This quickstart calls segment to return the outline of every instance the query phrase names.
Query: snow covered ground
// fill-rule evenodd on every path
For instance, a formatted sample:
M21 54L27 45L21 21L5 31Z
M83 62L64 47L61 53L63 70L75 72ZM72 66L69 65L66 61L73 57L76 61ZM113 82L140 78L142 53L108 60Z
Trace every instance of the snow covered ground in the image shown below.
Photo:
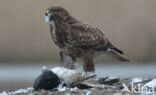
M100 91L99 89L95 87L96 88L86 89L82 90L77 88L78 87L73 88L69 88L65 87L60 84L55 91L41 90L37 91L33 91L33 88L29 87L25 89L19 89L14 91L8 92L4 91L0 93L0 95L17 95L15 94L20 95L36 95L40 93L40 94L49 95L54 95L52 94L59 95L72 95L70 94L75 95L73 94L79 95L83 95L81 94L88 95L103 95L104 92L105 94L106 95L121 95L121 94L124 88L124 91L128 91L124 93L132 93L136 95L155 95L156 93L156 79L152 79L151 81L145 83L142 81L146 81L141 78L132 78L130 82L126 84L123 83L124 85L122 89L116 89L114 88L118 86L112 85L112 89L111 86L111 84L106 90L106 85L101 86L104 88L100 88ZM139 92L138 94L137 90L138 92L138 90L133 89L133 91L135 90L136 92L130 92L132 91L132 90L128 88L128 84L130 83L131 85L136 83L141 82L137 85L145 84L141 86L144 88L147 87L147 89L141 90L139 90L144 92ZM150 87L153 87L152 91L149 92L148 88ZM122 94L125 95L132 95L130 94ZM148 80L147 78L146 80Z
M41 72L41 70L44 65L49 68L53 68L58 66L58 64L45 63L33 64L33 65L29 63L30 64L13 64L9 63L11 64L5 64L1 65L0 63L0 92L2 92L4 90L10 91L21 88L30 87L31 87L34 80ZM99 77L110 76L125 77L156 77L156 69L155 71L156 64L149 64L145 65L139 64L127 64L121 63L123 64L116 63L112 63L114 64L96 64L96 73L98 76ZM156 81L154 80L153 80L154 82ZM80 70L81 72L81 69Z

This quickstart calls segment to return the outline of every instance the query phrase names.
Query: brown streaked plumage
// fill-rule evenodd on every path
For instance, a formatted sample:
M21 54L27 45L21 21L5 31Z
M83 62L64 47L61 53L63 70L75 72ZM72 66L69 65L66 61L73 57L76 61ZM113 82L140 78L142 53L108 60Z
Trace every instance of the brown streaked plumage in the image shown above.
M123 56L123 52L119 49L117 48L113 45L111 43L102 31L96 27L90 25L86 23L79 21L71 16L64 8L60 7L51 7L46 10L45 17L47 21L50 21L50 29L51 35L56 45L60 48L63 53L64 54L69 56L72 58L73 62L77 61L77 59L82 59L83 63L83 70L86 72L93 72L95 71L94 58L98 55L104 53L108 54L117 59L121 61L129 61L128 59Z

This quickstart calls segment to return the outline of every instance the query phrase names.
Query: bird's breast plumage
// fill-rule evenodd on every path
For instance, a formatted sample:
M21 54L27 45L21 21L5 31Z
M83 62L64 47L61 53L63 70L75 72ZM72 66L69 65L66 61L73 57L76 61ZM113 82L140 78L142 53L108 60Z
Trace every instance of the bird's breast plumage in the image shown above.
M58 43L57 40L56 31L56 27L54 22L52 20L51 23L51 34L52 38L56 45Z
M60 47L64 47L65 45L65 40L66 42L65 36L66 38L65 34L66 35L64 28L61 24L57 24L56 22L52 21L51 22L50 26L51 28L51 32L50 30L52 38L55 44L59 46Z

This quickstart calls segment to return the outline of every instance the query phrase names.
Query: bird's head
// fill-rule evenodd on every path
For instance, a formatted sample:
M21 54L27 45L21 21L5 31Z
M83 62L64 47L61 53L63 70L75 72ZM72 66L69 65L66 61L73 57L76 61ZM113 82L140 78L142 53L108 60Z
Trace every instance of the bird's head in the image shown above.
M51 19L55 19L60 18L60 19L65 20L67 16L68 18L69 14L64 8L60 7L51 7L47 9L44 15L45 17L45 21L47 22L51 20Z

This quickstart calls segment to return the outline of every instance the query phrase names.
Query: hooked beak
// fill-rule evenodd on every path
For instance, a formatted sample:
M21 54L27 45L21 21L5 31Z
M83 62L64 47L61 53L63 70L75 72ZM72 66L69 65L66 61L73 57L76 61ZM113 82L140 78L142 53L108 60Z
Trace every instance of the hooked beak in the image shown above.
M48 22L50 18L50 14L45 13L44 18L45 16L45 21Z
M49 10L46 10L46 12L44 16L45 17L45 21L48 22L49 21L52 14L51 14Z

